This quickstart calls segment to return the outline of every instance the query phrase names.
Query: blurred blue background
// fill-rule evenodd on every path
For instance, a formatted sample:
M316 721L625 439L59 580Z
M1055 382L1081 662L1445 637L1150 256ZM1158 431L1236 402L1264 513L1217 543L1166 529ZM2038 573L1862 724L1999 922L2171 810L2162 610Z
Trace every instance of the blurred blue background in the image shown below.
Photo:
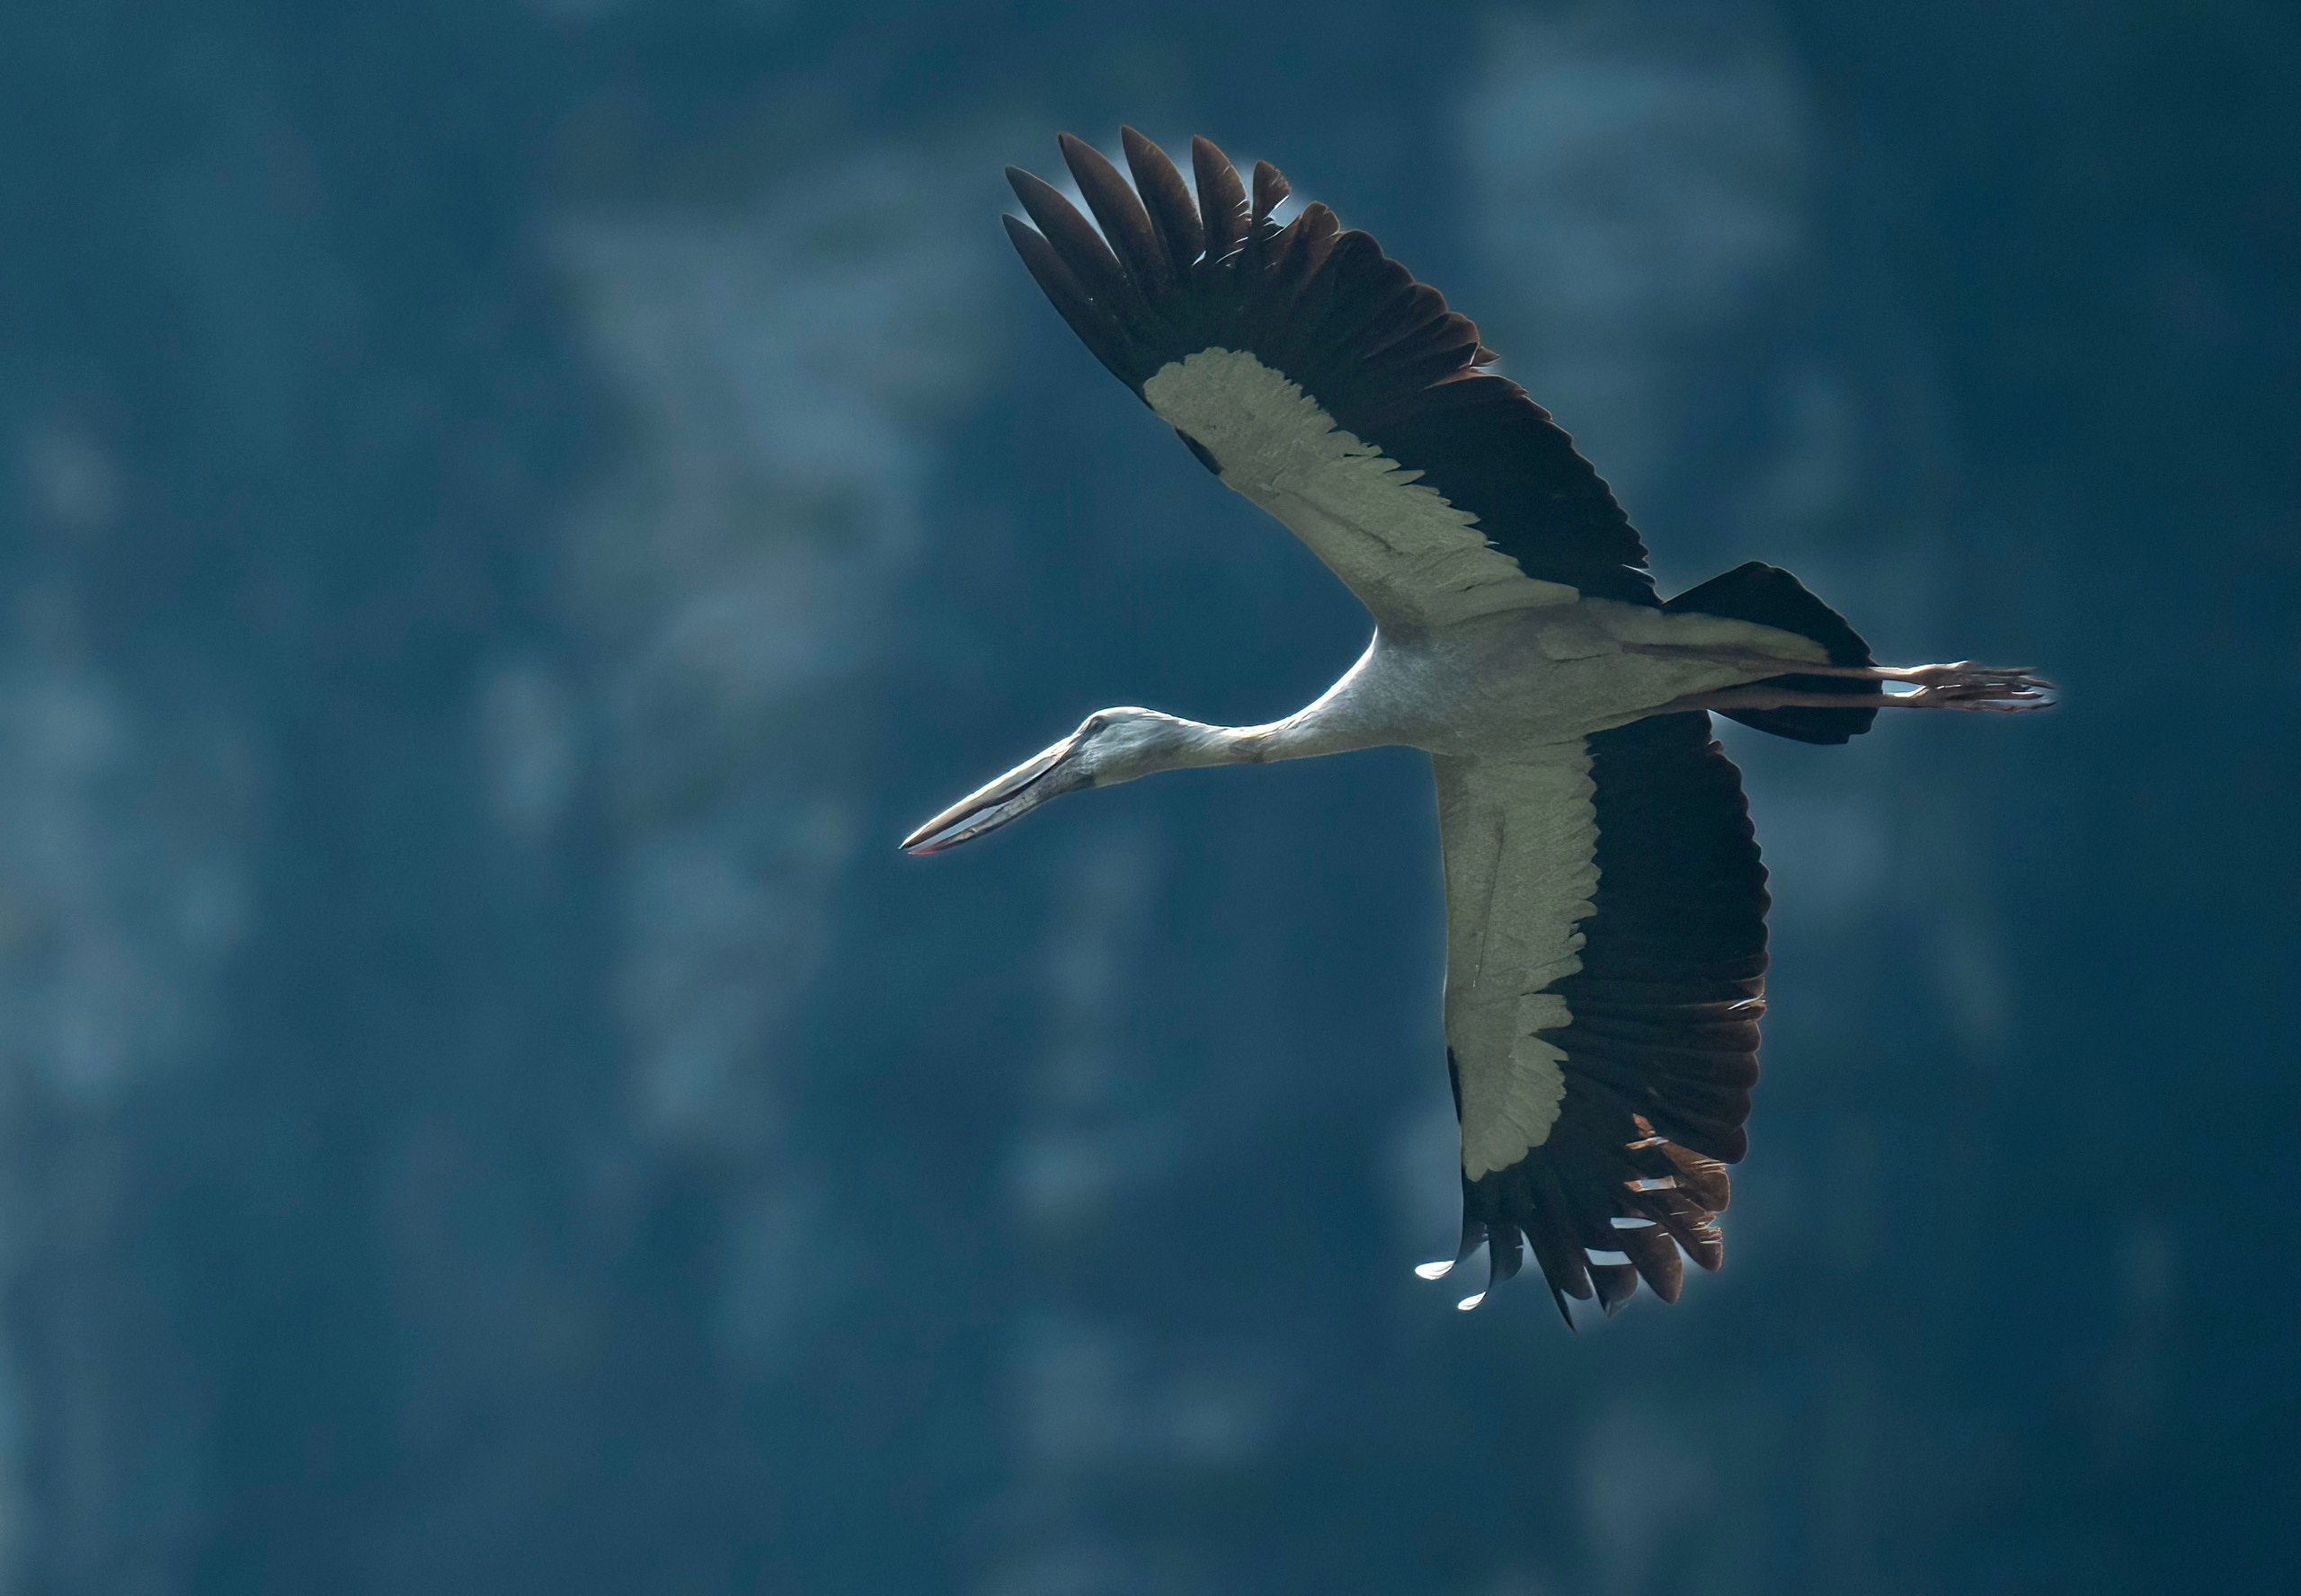
M1463 1596L2270 1590L2292 1577L2297 1490L2297 899L2301 17L2258 0L1795 0L957 6L786 0L17 1L0 36L0 1590L12 1593L1328 1592ZM2068 686L2063 711L2022 723L1915 717L1840 750L1729 732L1776 876L1776 1014L1722 1274L1569 1338L1533 1281L1464 1317L1408 1270L1451 1242L1457 1194L1438 1033L1438 871L1426 767L1408 753L1168 778L1075 801L948 860L898 858L907 827L1109 702L1246 722L1294 708L1354 658L1367 623L1305 554L1207 475L1073 342L999 238L1005 162L1052 171L1059 127L1112 146L1121 122L1274 161L1466 308L1617 486L1673 591L1748 557L1792 566L1892 657L2034 662Z

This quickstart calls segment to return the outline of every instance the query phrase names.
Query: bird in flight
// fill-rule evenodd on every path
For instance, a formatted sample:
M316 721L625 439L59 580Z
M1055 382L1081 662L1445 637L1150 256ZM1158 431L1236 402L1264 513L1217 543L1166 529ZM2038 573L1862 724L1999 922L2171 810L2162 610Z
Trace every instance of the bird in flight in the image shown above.
M1532 1251L1569 1327L1569 1297L1616 1312L1643 1281L1666 1302L1680 1296L1683 1256L1719 1268L1730 1165L1742 1159L1757 1062L1770 898L1736 767L1710 735L1710 713L1801 742L1844 743L1885 709L2021 712L2051 703L2051 686L2026 670L1955 664L1881 667L1846 621L1783 570L1752 562L1664 601L1637 534L1604 481L1526 390L1496 374L1474 324L1320 203L1276 222L1288 183L1265 162L1248 185L1212 142L1193 140L1196 201L1168 155L1130 128L1121 137L1133 185L1095 148L1065 134L1059 146L1094 223L1045 182L1015 168L1007 173L1028 221L1005 218L1025 265L1077 335L1219 479L1284 523L1365 604L1377 628L1363 657L1314 703L1273 723L1228 728L1138 707L1113 707L920 826L901 847L924 856L982 837L1066 794L1177 768L1266 762L1403 744L1432 756L1441 825L1447 925L1444 1036L1460 1132L1463 1220L1457 1255L1417 1270L1438 1280L1486 1248L1487 1286L1458 1304L1472 1308Z

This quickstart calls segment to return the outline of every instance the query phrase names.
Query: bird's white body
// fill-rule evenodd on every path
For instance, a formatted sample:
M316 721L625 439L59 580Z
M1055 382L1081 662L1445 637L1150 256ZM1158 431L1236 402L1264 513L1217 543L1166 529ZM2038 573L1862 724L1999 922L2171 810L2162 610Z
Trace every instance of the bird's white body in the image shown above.
M1234 731L1242 760L1298 758L1378 746L1408 746L1447 758L1541 758L1544 749L1565 749L1592 733L1625 724L1681 699L1779 674L1779 661L1820 661L1823 651L1803 636L1750 623L1578 597L1568 603L1488 614L1432 628L1382 626L1358 661L1319 698L1281 722ZM1744 650L1775 661L1773 668L1723 663L1695 650Z

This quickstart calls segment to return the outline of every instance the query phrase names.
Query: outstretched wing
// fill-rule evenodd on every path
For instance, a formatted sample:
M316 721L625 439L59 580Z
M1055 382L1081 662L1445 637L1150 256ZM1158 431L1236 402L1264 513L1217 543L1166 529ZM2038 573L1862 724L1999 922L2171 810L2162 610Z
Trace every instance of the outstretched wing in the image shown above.
M1515 384L1478 368L1492 360L1471 322L1319 203L1281 227L1270 215L1289 187L1273 166L1256 166L1252 203L1230 162L1208 140L1193 140L1198 203L1165 153L1129 129L1122 134L1133 188L1095 149L1065 134L1060 146L1101 232L1041 179L1010 167L1008 177L1037 230L1008 217L1008 233L1038 283L1090 350L1168 422L1221 479L1287 524L1384 624L1431 625L1480 614L1595 598L1657 603L1643 546L1608 488L1546 412Z
M1736 767L1711 739L1706 714L1651 717L1521 761L1436 758L1449 921L1446 1033L1463 1148L1463 1256L1488 1244L1490 1283L1514 1275L1529 1243L1563 1314L1567 1297L1596 1298L1609 1314L1631 1295L1640 1276L1666 1301L1679 1295L1682 1249L1706 1269L1723 1262L1716 1216L1730 1195L1725 1166L1743 1157L1762 1013L1768 894Z

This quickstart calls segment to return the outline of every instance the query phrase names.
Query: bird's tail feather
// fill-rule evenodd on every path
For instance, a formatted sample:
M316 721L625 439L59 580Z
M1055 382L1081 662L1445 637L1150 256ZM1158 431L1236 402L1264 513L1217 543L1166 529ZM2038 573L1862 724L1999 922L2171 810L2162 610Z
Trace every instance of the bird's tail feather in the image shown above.
M1767 625L1805 636L1824 646L1833 665L1874 665L1869 646L1839 613L1814 595L1786 570L1753 561L1704 582L1666 602L1666 610L1704 614ZM1805 707L1721 712L1737 722L1779 736L1815 743L1843 743L1870 729L1878 712L1872 707L1842 710ZM1876 684L1846 678L1793 675L1769 679L1796 691L1835 693L1873 697L1880 691Z

